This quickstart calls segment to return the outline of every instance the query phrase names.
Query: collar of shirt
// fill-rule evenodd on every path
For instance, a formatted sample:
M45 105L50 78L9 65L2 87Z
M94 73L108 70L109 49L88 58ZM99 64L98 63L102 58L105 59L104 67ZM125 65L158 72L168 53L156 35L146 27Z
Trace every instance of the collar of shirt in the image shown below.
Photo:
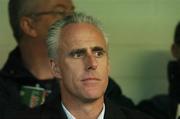
M67 109L64 105L65 104L61 103L63 110L64 110L67 117L67 119L76 119ZM97 119L104 119L105 109L105 104L103 104L103 108L100 114Z

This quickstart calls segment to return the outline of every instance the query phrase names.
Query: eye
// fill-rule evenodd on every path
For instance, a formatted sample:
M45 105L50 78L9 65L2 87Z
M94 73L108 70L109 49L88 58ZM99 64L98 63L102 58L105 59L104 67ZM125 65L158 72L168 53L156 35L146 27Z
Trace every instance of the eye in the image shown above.
M104 56L104 51L97 51L93 54L95 54L95 57L99 58L103 56Z
M77 49L79 50L75 50L71 52L70 53L70 57L77 59L79 58L83 58L85 55L86 54L84 50L81 50Z
M75 53L74 54L73 52L72 57L77 59L80 58L84 57L84 53L78 52Z

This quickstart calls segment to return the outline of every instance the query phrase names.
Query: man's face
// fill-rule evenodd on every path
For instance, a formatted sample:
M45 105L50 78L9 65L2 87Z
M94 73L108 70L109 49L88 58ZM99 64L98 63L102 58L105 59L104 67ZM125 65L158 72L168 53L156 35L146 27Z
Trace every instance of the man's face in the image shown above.
M40 2L38 4L37 8L35 12L35 16L36 15L34 19L35 19L34 25L36 28L37 33L40 38L41 39L45 39L47 37L48 29L55 21L59 19L63 19L64 17L69 15L73 13L74 11L74 6L71 0L49 0L43 1L45 0L40 0Z
M81 23L77 24L70 24L66 26L62 29L61 36L60 47L58 56L57 65L59 69L59 75L61 79L61 81L60 79L62 97L65 97L65 99L68 97L73 98L71 99L77 98L81 100L88 101L95 100L103 97L105 91L108 83L109 66L108 55L108 51L107 44L103 35L101 31L94 26L86 23Z

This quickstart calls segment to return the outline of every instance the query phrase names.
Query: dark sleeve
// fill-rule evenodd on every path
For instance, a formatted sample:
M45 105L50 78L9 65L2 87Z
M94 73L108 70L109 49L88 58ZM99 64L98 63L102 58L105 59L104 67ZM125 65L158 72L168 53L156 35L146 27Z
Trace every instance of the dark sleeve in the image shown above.
M134 108L135 107L133 101L129 98L124 95L123 94L119 85L110 77L109 78L109 83L107 89L105 93L105 95L107 98L108 99L114 103L119 104L119 105L131 108Z
M24 106L19 103L19 98L17 98L17 94L16 90L17 92L15 85L7 79L4 79L1 75L0 77L0 119L10 119L14 116L12 115L16 115L16 113L18 110L22 110L26 108L28 108Z
M0 119L4 119L8 117L6 116L10 114L15 111L11 111L13 108L12 104L10 103L11 97L10 98L9 94L6 89L8 88L5 88L9 85L6 85L6 84L2 78L0 78Z
M170 114L169 109L170 109L169 105L170 101L169 103L169 97L166 95L158 95L160 96L156 96L153 98L148 100L144 100L140 102L137 106L138 110L139 110L149 115L150 115L156 119L169 119L169 115L170 117L169 112Z
M123 112L126 118L127 119L157 119L153 117L151 115L147 115L147 114L136 110L124 109L122 109Z
M3 90L4 85L2 80L0 77L0 119L2 119L4 115L4 108L6 108L7 102L7 100L6 102L4 95L5 97Z
M126 107L123 107L112 102L108 100L106 100L105 103L106 108L105 113L105 119L155 119L151 117L151 116L139 111L135 109L131 109Z

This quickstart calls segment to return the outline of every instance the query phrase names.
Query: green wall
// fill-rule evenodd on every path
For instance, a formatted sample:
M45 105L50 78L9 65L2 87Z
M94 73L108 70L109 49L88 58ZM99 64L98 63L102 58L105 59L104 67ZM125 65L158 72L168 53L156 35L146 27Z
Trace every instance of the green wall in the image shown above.
M99 18L102 22L104 24L105 30L108 34L110 46L111 75L121 87L123 91L123 93L131 98L137 103L142 99L149 98L157 94L163 93L167 93L168 85L166 75L166 70L167 62L172 59L170 51L170 47L172 43L173 37L174 28L180 18L180 0L74 0L78 11L82 11L95 16ZM8 55L8 52L15 47L16 44L12 36L12 32L8 23L7 10L7 0L0 0L0 16L1 20L0 25L0 67L2 67Z

